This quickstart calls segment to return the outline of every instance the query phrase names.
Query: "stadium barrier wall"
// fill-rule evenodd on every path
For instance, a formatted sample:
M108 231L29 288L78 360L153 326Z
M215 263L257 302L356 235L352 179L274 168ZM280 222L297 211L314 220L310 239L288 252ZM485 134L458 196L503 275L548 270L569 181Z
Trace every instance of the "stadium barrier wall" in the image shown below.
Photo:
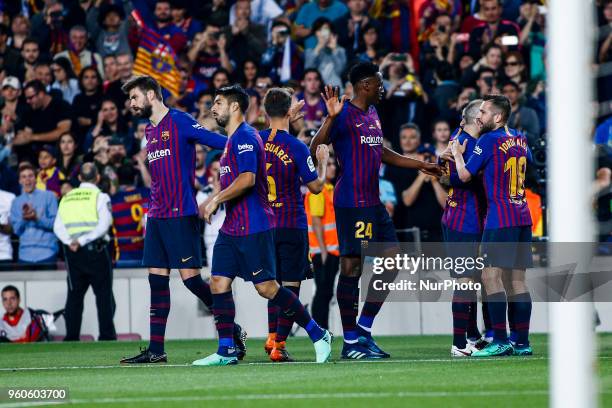
M374 334L385 335L451 334L452 329L451 305L446 302L432 303L398 302L384 304L374 326ZM117 333L137 333L147 340L149 335L149 290L146 269L115 269L113 288L117 307L114 319ZM11 283L21 291L22 306L53 312L64 308L67 290L66 271L21 271L0 273L0 288ZM205 314L203 306L184 286L177 272L173 271L170 279L171 307L166 334L167 339L215 338L216 334L212 316ZM247 331L250 337L265 337L267 333L267 318L266 301L258 296L252 285L237 279L234 285L234 292L236 300L236 319ZM94 296L90 287L85 299L82 334L90 334L97 338L98 326ZM548 332L548 308L546 303L534 303L531 326L533 332ZM595 305L601 321L597 331L612 332L612 303L599 303ZM331 307L330 326L333 333L342 334L339 312L334 300ZM313 280L304 283L300 298L306 304L311 303L314 287ZM61 318L57 323L57 335L65 334L65 323ZM306 333L300 329L296 335L302 336ZM203 276L208 273L207 268L203 268Z

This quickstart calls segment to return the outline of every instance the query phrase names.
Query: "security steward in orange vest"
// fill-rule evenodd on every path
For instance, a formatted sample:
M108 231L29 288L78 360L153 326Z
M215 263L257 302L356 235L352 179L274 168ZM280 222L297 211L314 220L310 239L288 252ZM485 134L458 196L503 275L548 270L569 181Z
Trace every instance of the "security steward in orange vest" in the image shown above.
M334 157L329 157L327 165L327 181L322 192L316 195L308 192L305 197L305 209L307 216L310 253L313 264L316 289L312 304L312 317L322 328L328 328L329 308L334 292L334 286L336 275L339 269L339 246L336 228L335 212L333 205L333 199L334 187L332 183L336 176L336 166Z

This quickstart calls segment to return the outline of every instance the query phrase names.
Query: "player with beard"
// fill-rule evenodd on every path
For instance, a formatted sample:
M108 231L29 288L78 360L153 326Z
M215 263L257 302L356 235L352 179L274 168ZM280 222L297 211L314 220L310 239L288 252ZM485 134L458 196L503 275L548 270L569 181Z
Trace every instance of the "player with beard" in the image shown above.
M266 171L266 156L263 142L257 131L245 122L245 114L249 104L249 96L239 85L218 89L211 112L219 125L224 127L229 137L220 162L220 191L201 207L202 216L208 223L222 202L226 207L226 217L214 246L211 275L211 287L213 295L213 311L218 332L219 342L217 352L192 363L198 366L224 366L238 363L235 346L232 336L235 314L235 305L231 288L233 281L237 276L252 283L259 294L281 310L287 311L307 333L314 345L317 363L327 362L331 354L331 333L318 325L311 317L295 294L290 290L278 284L276 280L276 253L274 239L274 213L268 200L268 183Z
M525 195L524 183L528 162L533 161L526 137L506 125L512 109L509 100L503 95L487 95L483 99L477 119L481 128L481 135L473 149L473 153L466 164L463 157L467 144L467 140L460 144L456 141L452 141L451 148L459 177L465 183L481 172L487 200L487 210L481 246L483 257L486 261L482 274L493 332L493 342L483 349L472 353L472 357L491 357L509 355L532 355L532 350L528 338L532 304L530 295L525 282L525 270L532 266L531 241L531 218ZM510 318L511 326L515 332L512 344L508 339L506 328L506 309L508 302L513 302ZM504 278L511 280L511 284L504 287Z
M131 79L122 88L128 96L130 110L135 117L150 119L145 131L148 164L151 176L151 189L144 247L143 265L149 268L149 282L151 290L150 323L150 345L136 356L122 359L120 363L158 363L167 361L167 355L164 351L164 340L166 323L170 308L169 274L171 269L178 269L185 286L211 309L212 297L209 285L204 282L200 274L202 263L201 236L195 187L195 147L197 143L219 149L225 146L227 138L204 129L191 115L165 106L163 102L160 85L148 75ZM236 324L233 335L238 351L238 357L243 358L246 351L245 343L246 335Z
M383 136L380 121L374 105L380 102L384 91L382 77L377 65L367 62L355 64L348 75L354 90L354 97L348 102L345 96L338 100L338 91L327 86L324 94L328 116L315 136L310 147L311 155L315 157L317 147L321 144L332 144L339 163L339 176L334 193L334 203L341 258L341 274L338 282L337 295L344 335L342 358L350 359L377 358L389 358L389 354L380 349L372 338L371 331L374 319L382 306L383 301L375 301L369 292L358 322L356 322L359 300L359 279L362 273L361 248L369 242L391 243L392 251L397 251L397 238L394 226L385 207L380 201L379 188L379 171L381 163L406 168L415 168L432 175L442 175L442 170L438 165L405 157L383 146ZM378 291L377 300L385 299L389 292Z

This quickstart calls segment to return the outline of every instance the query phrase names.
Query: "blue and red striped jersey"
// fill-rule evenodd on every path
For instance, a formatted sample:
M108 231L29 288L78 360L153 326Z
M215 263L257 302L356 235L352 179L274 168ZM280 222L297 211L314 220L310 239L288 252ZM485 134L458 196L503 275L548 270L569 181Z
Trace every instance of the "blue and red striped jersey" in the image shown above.
M149 201L149 189L145 188L135 188L130 190L119 190L111 197L111 201L113 220L113 231L115 239L115 260L142 260L144 245L144 233L142 221Z
M484 191L480 180L473 180L468 183L464 183L459 179L455 163L451 161L445 163L450 177L450 186L442 219L442 223L449 229L460 232L477 234L482 232L484 224L484 218L486 214L486 200L484 196ZM451 140L457 140L462 145L466 139L467 141L466 149L463 156L466 163L472 155L478 140L460 128L451 136Z
M485 133L479 138L467 163L466 167L472 176L476 176L483 169L483 183L487 199L487 214L485 222L485 230L530 225L532 222L525 195L524 183L526 174L527 163L532 161L531 151L529 149L526 137L517 131L506 127Z
M371 207L381 203L379 196L379 170L381 165L383 150L383 135L378 115L374 106L370 106L366 113L350 102L345 102L341 112L335 119L330 132L330 137L339 165L339 175L334 194L334 206L339 207Z
M301 186L317 179L317 172L308 148L305 144L284 130L269 129L259 132L265 146L266 163L268 186L268 199L275 215L275 224L277 228L292 228L307 229L307 220L304 207L304 198L301 191Z
M226 202L226 215L221 231L229 235L238 236L249 235L268 230L274 227L274 213L268 201L268 185L266 173L266 158L263 143L256 129L243 122L230 137L227 141L223 154L220 160L220 178L221 190L226 189L241 173L250 172L256 175L255 185L244 194L238 197Z
M170 109L157 126L147 125L145 132L147 143L147 157L151 179L151 192L148 216L154 218L172 218L199 214L195 196L195 144L197 143L221 150L225 145L227 138L221 135L209 131L202 127L191 115L175 109Z

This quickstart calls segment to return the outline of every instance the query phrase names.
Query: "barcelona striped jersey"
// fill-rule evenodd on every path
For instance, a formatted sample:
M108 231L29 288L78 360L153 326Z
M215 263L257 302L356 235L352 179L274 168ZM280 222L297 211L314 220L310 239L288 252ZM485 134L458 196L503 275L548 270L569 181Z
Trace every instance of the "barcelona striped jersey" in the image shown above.
M486 214L486 200L484 196L484 191L480 180L473 180L468 183L463 183L459 178L454 161L449 161L445 163L450 177L450 187L442 219L442 223L449 229L460 232L477 234L482 232L483 228L484 218ZM459 129L451 136L451 140L457 140L461 145L467 140L466 149L463 156L466 163L472 155L477 139L461 129Z
M190 115L175 109L170 109L157 126L148 124L145 130L147 155L151 177L151 190L148 216L154 218L170 218L197 215L198 209L195 197L196 193L195 186L195 144L197 143L221 150L225 145L227 138L221 135L209 131L204 128Z
M115 260L142 260L144 247L144 241L143 220L149 200L149 189L145 188L135 188L130 190L120 190L111 197L111 201L113 220L113 234L115 238Z
M228 139L223 153L220 160L220 180L221 190L226 189L242 173L249 172L255 174L256 178L255 185L244 194L226 202L226 216L220 231L226 234L234 236L243 236L265 231L274 228L274 213L268 201L268 183L266 173L266 157L263 143L256 129L243 122Z
M290 228L307 229L307 221L304 206L304 200L301 190L301 186L317 179L317 173L308 148L305 144L284 130L268 129L260 132L261 139L264 143L266 159L268 190L268 200L274 212L277 228Z
M340 113L335 119L330 132L330 137L339 165L339 174L334 194L334 206L358 208L375 206L381 204L379 193L379 170L382 162L383 146L383 135L378 114L373 105L365 112L350 102L345 103Z
M526 200L524 184L526 175L527 163L532 161L531 153L525 136L517 131L506 127L502 127L482 135L478 140L469 159L466 164L466 168L473 177L483 170L483 183L487 199L487 212L484 230L531 225L532 221Z

